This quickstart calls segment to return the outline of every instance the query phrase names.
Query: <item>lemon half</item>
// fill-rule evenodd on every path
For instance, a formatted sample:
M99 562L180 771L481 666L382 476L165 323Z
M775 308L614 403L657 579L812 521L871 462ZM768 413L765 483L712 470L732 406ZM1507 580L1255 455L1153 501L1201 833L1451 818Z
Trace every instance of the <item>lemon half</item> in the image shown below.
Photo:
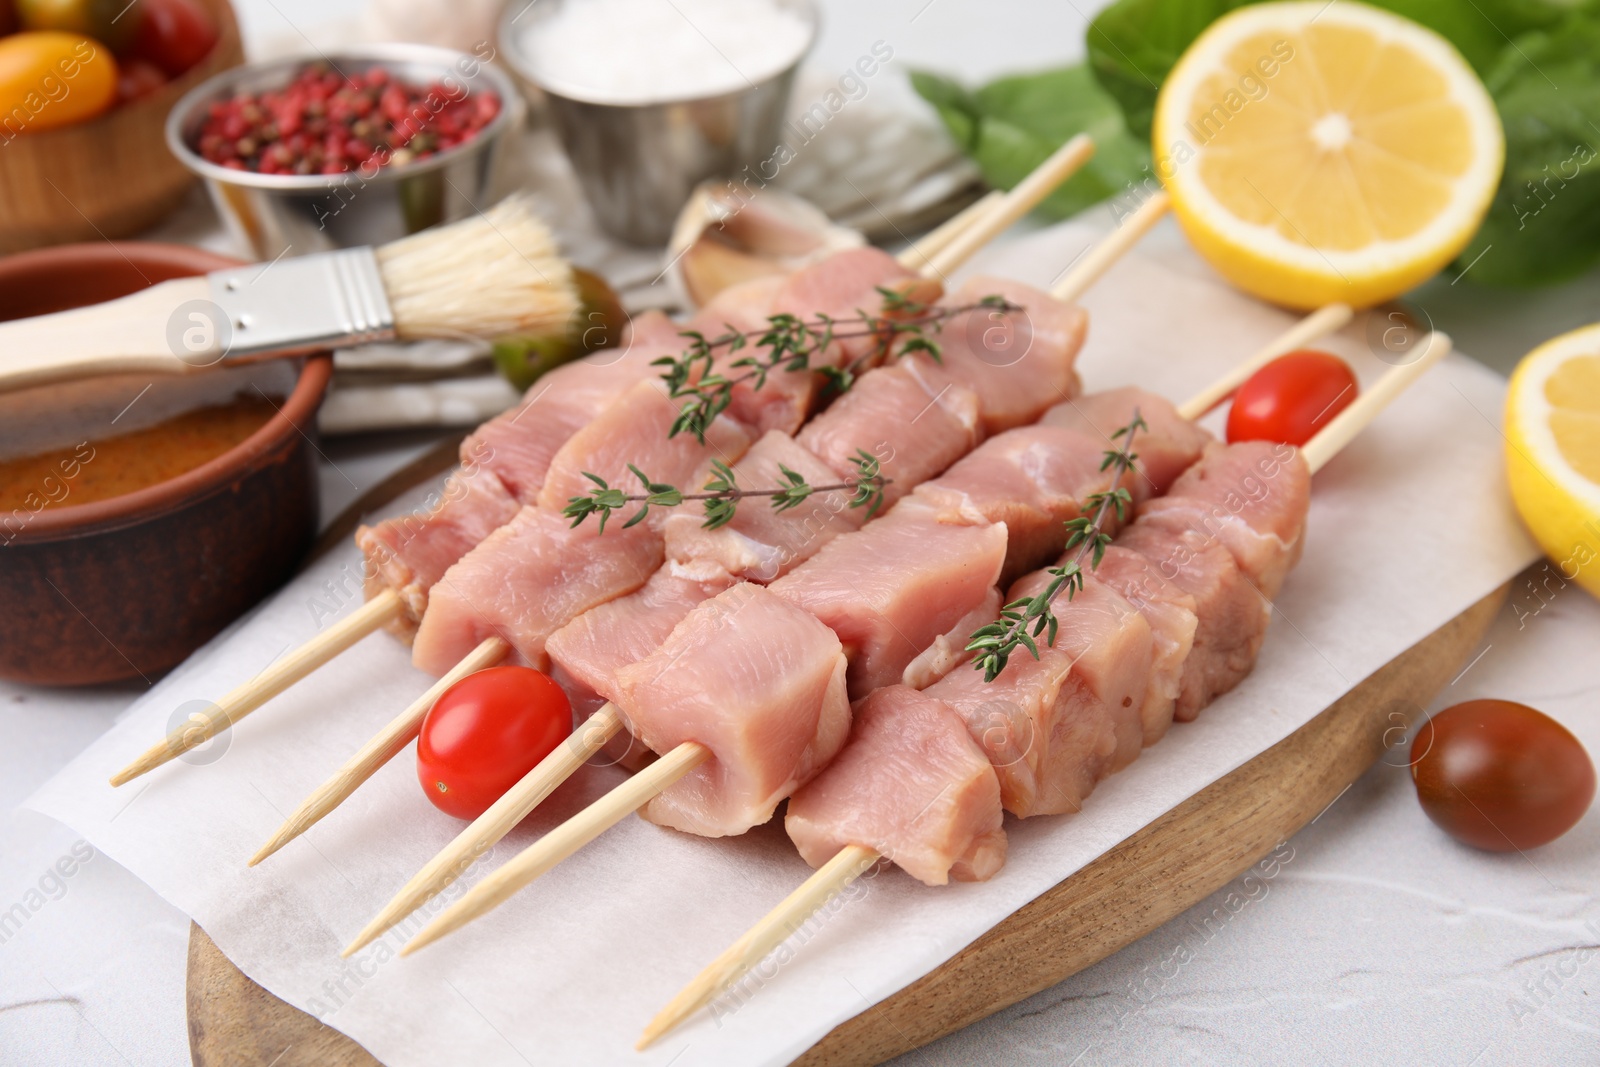
M1215 21L1180 58L1160 92L1154 116L1154 149L1158 170L1170 193L1174 212L1195 247L1233 284L1275 303L1308 310L1337 300L1363 307L1392 298L1431 277L1460 252L1481 222L1501 176L1504 136L1492 100L1470 67L1445 39L1412 21L1360 3L1316 1L1256 4Z
M1566 333L1536 348L1523 359L1511 377L1506 408L1507 468L1513 500L1535 540L1565 576L1600 597L1600 324Z

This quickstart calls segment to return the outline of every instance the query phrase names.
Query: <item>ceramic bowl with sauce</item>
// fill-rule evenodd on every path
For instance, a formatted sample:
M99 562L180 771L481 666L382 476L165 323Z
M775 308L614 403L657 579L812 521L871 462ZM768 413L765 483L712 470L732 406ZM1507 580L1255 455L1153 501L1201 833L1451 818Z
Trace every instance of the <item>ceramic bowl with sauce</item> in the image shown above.
M168 378L110 376L79 383L0 394L0 601L0 677L31 684L72 685L153 678L175 665L291 575L314 540L317 524L315 416L331 375L331 355L272 362ZM104 242L40 250L0 259L0 321L109 300L161 281L232 266L237 262L192 247Z

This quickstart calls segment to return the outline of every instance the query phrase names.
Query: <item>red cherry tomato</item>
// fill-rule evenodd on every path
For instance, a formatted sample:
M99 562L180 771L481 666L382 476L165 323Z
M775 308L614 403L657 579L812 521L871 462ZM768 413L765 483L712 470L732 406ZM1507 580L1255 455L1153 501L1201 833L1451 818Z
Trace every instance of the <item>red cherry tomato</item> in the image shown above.
M1283 355L1257 370L1236 392L1227 422L1226 435L1229 442L1265 440L1300 446L1304 444L1356 398L1359 388L1354 374L1344 361L1326 352L1302 350Z
M1411 747L1411 769L1419 800L1428 817L1452 836L1465 843L1489 851L1525 850L1550 842L1572 828L1587 811L1596 790L1595 769L1581 743L1559 723L1531 707L1508 701L1481 698L1442 710L1420 729Z
M216 22L208 11L196 0L139 0L140 16L129 55L152 62L174 79L189 70L208 54L217 41L218 33Z
M472 819L481 814L570 734L572 725L571 707L564 691L547 675L529 667L501 666L473 673L447 689L424 717L417 746L418 778L431 802L442 811L462 819Z
M117 102L121 104L147 96L157 91L169 81L165 72L150 62L138 59L130 59L119 65L117 84Z

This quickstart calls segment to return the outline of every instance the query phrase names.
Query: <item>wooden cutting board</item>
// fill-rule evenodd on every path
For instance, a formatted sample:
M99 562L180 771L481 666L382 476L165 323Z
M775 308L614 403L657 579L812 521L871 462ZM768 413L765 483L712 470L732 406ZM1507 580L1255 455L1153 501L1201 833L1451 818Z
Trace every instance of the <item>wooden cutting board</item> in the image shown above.
M1403 653L1292 735L1192 797L1027 905L933 972L831 1031L796 1062L811 1067L877 1064L936 1039L1034 994L1118 951L1229 883L1323 811L1382 754L1401 723L1411 724L1478 646L1507 594L1507 583ZM189 945L187 1005L192 1056L195 1067L372 1067L379 1062L357 1043L262 989L240 972L196 925ZM430 453L367 495L381 501L454 463L454 445ZM364 500L332 525L323 544L347 538Z

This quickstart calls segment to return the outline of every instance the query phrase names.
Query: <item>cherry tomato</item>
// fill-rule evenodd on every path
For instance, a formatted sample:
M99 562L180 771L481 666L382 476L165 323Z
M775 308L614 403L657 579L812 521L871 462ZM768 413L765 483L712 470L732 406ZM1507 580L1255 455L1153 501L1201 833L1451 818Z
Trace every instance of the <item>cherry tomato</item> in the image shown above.
M15 6L12 0L0 0L0 37L15 32L19 27Z
M479 671L462 679L443 693L424 718L417 746L418 777L430 801L441 810L464 820L478 817L571 733L572 715L567 695L548 675L527 667L501 666Z
M114 103L118 73L116 63L107 47L77 34L45 31L17 33L0 39L0 144L19 133L29 133L79 122L98 115Z
M1418 797L1428 817L1457 840L1488 851L1524 850L1542 845L1562 835L1580 820L1591 803L1597 786L1594 767L1581 743L1559 723L1531 707L1508 701L1480 698L1442 710L1420 729L1411 747L1411 770Z
M130 59L120 65L117 83L117 100L120 105L152 94L168 83L169 79L164 71L153 64L141 59Z
M198 63L210 52L218 37L217 25L210 13L196 0L138 0L141 13L130 51L131 55L152 62L173 78L180 76Z
M1265 440L1302 446L1358 396L1358 383L1350 367L1335 355L1311 350L1301 350L1281 356L1256 371L1236 392L1226 424L1227 441Z

